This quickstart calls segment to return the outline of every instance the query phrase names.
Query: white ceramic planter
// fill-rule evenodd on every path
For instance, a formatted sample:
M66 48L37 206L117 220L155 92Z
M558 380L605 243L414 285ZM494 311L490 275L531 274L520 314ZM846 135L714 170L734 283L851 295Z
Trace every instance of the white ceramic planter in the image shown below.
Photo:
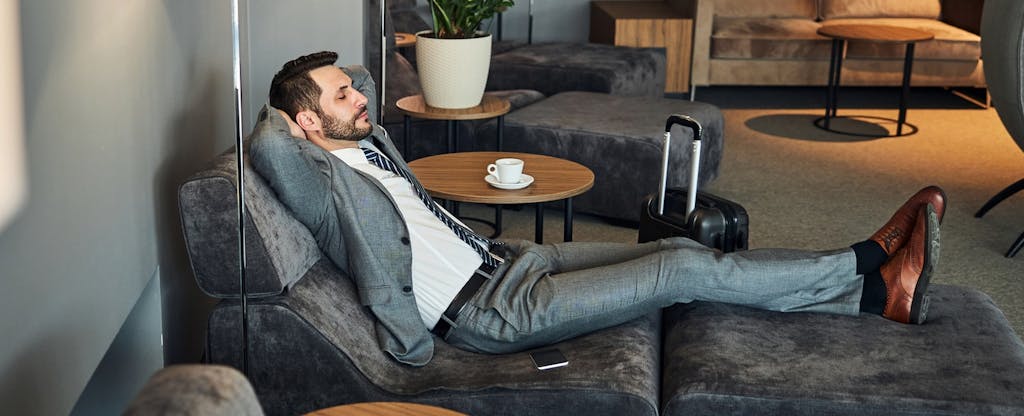
M438 39L424 36L432 31L417 32L416 52L418 71L421 85L426 103L432 107L451 109L472 108L480 103L485 89L489 68L491 49L491 35L487 34L473 39Z

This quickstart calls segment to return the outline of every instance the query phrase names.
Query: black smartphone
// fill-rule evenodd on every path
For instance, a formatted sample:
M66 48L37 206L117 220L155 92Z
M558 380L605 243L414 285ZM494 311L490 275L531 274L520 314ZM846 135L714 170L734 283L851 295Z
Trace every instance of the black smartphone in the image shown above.
M535 364L538 370L546 370L566 366L568 365L568 361L558 349L548 349L530 353L531 357Z

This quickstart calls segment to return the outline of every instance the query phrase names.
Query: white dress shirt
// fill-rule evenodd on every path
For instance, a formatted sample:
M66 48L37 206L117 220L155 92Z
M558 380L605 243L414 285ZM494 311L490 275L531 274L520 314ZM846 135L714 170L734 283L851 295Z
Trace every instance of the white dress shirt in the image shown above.
M429 210L417 195L410 182L396 174L378 167L367 160L361 148L348 148L330 152L351 167L375 178L380 181L396 203L408 229L412 256L412 269L413 291L422 320L428 328L433 328L444 311L480 265L481 260L477 252L461 239ZM360 146L379 151L366 140L359 142ZM439 206L446 215L461 223Z

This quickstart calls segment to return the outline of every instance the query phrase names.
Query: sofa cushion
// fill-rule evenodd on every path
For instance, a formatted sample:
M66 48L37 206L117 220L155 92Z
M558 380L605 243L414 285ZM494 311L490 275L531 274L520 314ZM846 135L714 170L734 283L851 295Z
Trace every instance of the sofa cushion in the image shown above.
M941 5L940 0L820 0L820 17L825 20L840 18L851 18L858 17L862 18L885 17L910 17L934 19L938 19L941 12Z
M829 59L831 41L815 33L821 24L813 20L804 18L716 18L711 39L711 57L721 59L800 59L804 58Z
M652 416L657 414L660 367L660 313L654 313L627 323L555 344L569 360L568 367L538 372L527 352L493 355L462 351L436 338L434 358L425 367L411 367L399 363L378 348L373 314L359 303L354 284L326 259L319 262L284 296L254 300L250 307L251 342L250 351L251 381L267 414L302 414L319 408L344 403L371 401L408 401L431 404L475 415L550 415L595 414ZM237 301L220 303L211 315L208 335L209 355L211 362L240 366L241 357L237 333L240 323Z
M220 156L206 169L193 175L182 184L179 190L179 206L186 246L197 283L200 289L210 296L228 298L239 296L238 221L236 195L237 172L235 153L231 150ZM322 255L308 229L292 217L289 210L274 197L274 191L245 161L246 200L245 233L247 292L252 297L276 295L295 283ZM287 124L282 119L278 127L287 134Z
M974 62L981 58L980 41L980 36L937 20L918 18L875 18L873 19L836 19L823 22L823 26L845 24L873 24L894 26L918 29L933 33L936 37L929 41L916 43L914 56L916 59L959 60ZM848 43L847 58L903 59L905 51L905 45L896 43L864 42L853 41Z
M715 0L714 12L715 16L725 17L762 18L768 17L779 18L788 18L799 17L813 19L817 18L817 0L787 0L765 1L735 0Z
M623 95L660 97L664 95L666 62L664 48L637 48L591 43L534 43L492 57L486 90L532 89L551 96L563 91L590 91Z
M807 415L1000 415L1024 415L1024 346L992 299L977 290L954 286L932 285L928 321L923 325L899 324L875 315L847 316L821 314L769 312L731 305L699 302L670 308L665 315L663 407L662 416L704 414L727 415L766 414Z

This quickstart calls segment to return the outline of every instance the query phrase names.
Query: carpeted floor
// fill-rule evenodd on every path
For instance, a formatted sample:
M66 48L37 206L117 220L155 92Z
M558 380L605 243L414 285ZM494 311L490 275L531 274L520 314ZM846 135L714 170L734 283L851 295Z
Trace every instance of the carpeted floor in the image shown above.
M841 248L872 234L908 196L927 184L938 184L947 191L949 203L942 229L942 252L933 283L973 286L989 294L1005 313L1018 334L1024 334L1024 253L1010 259L1002 256L1024 228L1024 195L1012 196L979 220L972 214L995 193L1024 176L1024 155L1005 131L994 109L981 109L941 89L914 89L907 120L921 128L917 134L901 138L864 138L827 133L812 126L812 121L822 115L823 90L814 88L713 88L698 89L698 100L721 106L726 120L725 152L720 176L707 190L741 203L749 212L751 248L778 247L812 249ZM841 94L839 113L895 118L896 88L851 88ZM586 215L576 215L575 237L577 241L636 241L636 230ZM533 209L505 210L505 238L533 238ZM547 210L545 241L561 241L561 211ZM491 211L480 207L465 206L462 213L486 217ZM878 132L878 127L855 122L843 127Z

